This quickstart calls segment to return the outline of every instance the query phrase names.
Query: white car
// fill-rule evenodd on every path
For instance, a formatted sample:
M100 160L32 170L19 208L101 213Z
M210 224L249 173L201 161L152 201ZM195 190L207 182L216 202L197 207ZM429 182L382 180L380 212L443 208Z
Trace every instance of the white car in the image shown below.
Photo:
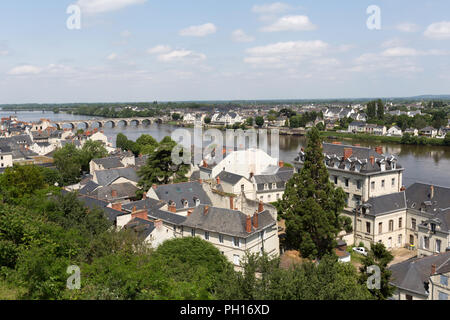
M367 252L365 248L363 247L354 247L353 250L354 251L365 256L367 256Z

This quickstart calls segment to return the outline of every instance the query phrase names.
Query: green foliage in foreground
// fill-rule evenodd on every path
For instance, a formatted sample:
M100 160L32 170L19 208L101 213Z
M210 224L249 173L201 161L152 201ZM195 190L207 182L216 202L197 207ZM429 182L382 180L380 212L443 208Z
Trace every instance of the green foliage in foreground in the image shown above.
M196 237L180 238L166 241L155 250L149 248L132 230L115 231L100 209L86 209L74 193L61 194L58 188L48 186L33 175L33 179L22 182L18 179L0 179L0 190L23 188L20 198L1 197L0 202L0 296L12 299L195 299L368 299L372 297L364 285L359 283L356 269L350 264L337 263L336 257L324 256L318 265L308 262L289 270L280 269L279 259L249 255L242 262L242 272L235 271L233 266L219 250L210 243ZM65 287L69 276L66 271L69 265L78 265L81 271L81 289L71 291ZM14 167L8 174L13 177L35 169Z

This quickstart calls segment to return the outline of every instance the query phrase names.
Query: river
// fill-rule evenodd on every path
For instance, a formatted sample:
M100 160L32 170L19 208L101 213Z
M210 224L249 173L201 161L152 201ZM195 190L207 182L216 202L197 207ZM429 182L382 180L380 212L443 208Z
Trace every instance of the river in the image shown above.
M434 185L450 186L450 147L426 146L418 146L382 143L382 144L376 144L369 142L353 142L349 139L341 140L345 144L357 143L363 146L373 147L380 145L383 147L383 152L396 155L399 159L399 163L405 168L403 180L403 185L408 186L417 181L436 184ZM103 128L104 132L108 137L109 141L115 145L115 141L117 134L121 132L126 135L129 139L135 140L142 134L149 134L159 141L166 136L170 135L177 127L172 125L164 124L153 124L149 126L141 126L137 127L133 126L119 127L112 128L108 127ZM301 147L306 147L306 137L294 136L280 136L280 159L286 162L291 162L296 156ZM20 111L15 114L20 121L37 121L41 118L46 118L52 120L77 120L94 119L90 116L73 115L60 113L56 114L49 112L34 112ZM14 112L0 111L0 117L14 116Z

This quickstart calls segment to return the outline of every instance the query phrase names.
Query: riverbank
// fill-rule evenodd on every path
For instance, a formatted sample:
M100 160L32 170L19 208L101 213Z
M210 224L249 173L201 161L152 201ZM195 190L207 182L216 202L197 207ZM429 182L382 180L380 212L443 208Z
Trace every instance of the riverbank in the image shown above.
M324 138L331 139L348 139L360 141L375 142L387 143L409 145L419 145L442 146L450 146L446 143L445 139L429 138L424 136L420 136L416 137L412 136L408 139L404 139L401 137L385 136L369 135L371 134L348 133L328 131L323 131L319 134Z

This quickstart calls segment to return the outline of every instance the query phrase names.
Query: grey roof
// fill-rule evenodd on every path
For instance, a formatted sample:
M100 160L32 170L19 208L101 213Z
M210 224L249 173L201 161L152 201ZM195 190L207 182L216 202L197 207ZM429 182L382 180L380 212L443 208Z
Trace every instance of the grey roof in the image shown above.
M184 200L188 200L188 207L191 208L196 206L196 202L195 199L199 199L201 204L210 204L212 203L210 199L204 190L199 182L195 181L180 183L174 184L158 185L155 191L159 199L164 201L168 203L171 201L175 202L177 208L184 208Z
M224 171L223 171L219 173L216 178L219 177L220 180L229 184L231 184L233 185L237 183L243 178L244 178L243 176L235 174L230 172Z
M103 166L104 169L109 169L125 167L121 161L120 157L114 156L116 157L110 157L93 159L92 161L97 164Z
M197 170L193 171L189 179L191 180L189 181L198 181L200 178L200 170Z
M262 230L271 225L276 224L276 222L273 218L268 210L259 213L258 218L258 228L256 229L252 226L252 230L249 234L246 230L246 225L247 215L246 215L240 211L215 207L209 207L206 215L204 214L205 206L201 205L194 209L191 215L186 218L182 225L193 228L235 236L245 238L251 234Z
M84 186L84 187L79 190L79 193L84 195L88 195L92 193L93 191L99 187L99 185L93 181L91 180L89 180Z
M108 207L107 208L108 202L97 199L90 197L81 195L77 198L85 204L85 206L91 209L97 208L103 211L104 215L110 222L115 223L117 217L126 214L124 213Z
M376 216L407 209L406 208L406 203L405 192L397 192L399 193L394 193L377 197L371 198L361 206L365 206L370 210L366 211L366 215Z
M173 213L168 211L164 211L159 209L151 209L149 210L148 211L148 216L153 219L159 219L165 222L176 225L181 225L186 219L186 217L178 214Z
M125 225L124 228L134 230L142 240L146 239L152 232L155 228L154 222L152 221L147 220L139 218L134 218Z
M277 185L277 189L280 189L284 188L286 182L290 180L292 177L294 173L294 169L292 168L283 167L278 169L276 173L271 175L256 175L254 176L255 182L257 185L257 189L259 190L263 190L265 184L269 184L269 189L273 189L271 184L276 183Z
M137 182L139 181L139 177L138 177L135 169L131 167L126 167L128 168L120 168L103 170L99 170L95 171L95 174L97 178L98 184L103 185L101 186L106 186L110 184L116 180L122 177L132 181Z
M425 289L425 283L429 282L429 278L431 274L431 266L436 264L436 270L440 269L443 270L450 264L450 251L441 254L419 258L415 258L390 266L389 268L392 272L391 283L399 288L404 289L427 296L428 294Z
M13 159L25 159L29 157L38 156L38 154L29 149L13 149L12 152Z
M364 122L358 121L354 121L350 123L349 126L358 126L365 127L366 125L366 123Z
M95 190L92 195L96 196L98 199L102 199L110 201L114 200L136 198L136 192L139 188L128 182L124 182L126 183L121 183L113 184L106 186L100 187ZM111 195L114 190L118 195L114 196Z
M158 209L165 205L165 202L158 200L150 198L146 198L146 199L135 201L122 205L122 210L131 212L133 209L133 207L136 207L136 210L149 209L153 209L157 208Z
M31 137L27 134L22 134L24 135L17 135L6 138L0 138L0 145L7 145L11 147L12 149L16 149L20 148L21 145L27 145L29 146L33 144Z

